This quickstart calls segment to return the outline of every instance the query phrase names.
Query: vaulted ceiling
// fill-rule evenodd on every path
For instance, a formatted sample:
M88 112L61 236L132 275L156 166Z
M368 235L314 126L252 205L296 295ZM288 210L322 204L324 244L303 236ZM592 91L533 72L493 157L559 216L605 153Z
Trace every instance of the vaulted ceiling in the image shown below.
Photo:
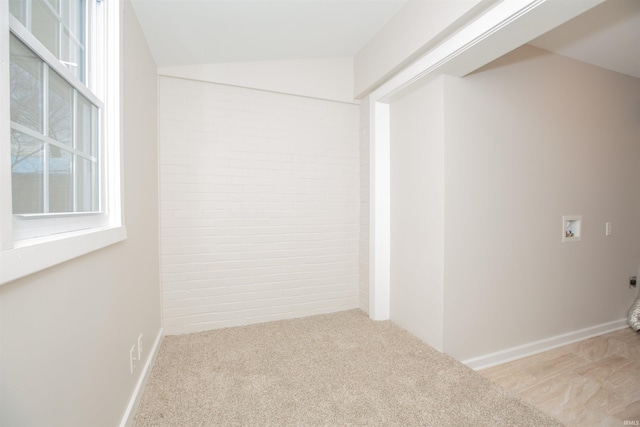
M565 56L625 74L640 78L640 0L608 0L581 15L534 40L530 44Z
M404 4L407 0L131 0L158 67L266 60L347 57L356 55ZM535 46L579 60L640 78L640 0L608 0L565 24L532 41Z
M169 66L269 60L344 57L351 57L360 51L367 43L402 6L407 0L133 0L133 5L158 67Z

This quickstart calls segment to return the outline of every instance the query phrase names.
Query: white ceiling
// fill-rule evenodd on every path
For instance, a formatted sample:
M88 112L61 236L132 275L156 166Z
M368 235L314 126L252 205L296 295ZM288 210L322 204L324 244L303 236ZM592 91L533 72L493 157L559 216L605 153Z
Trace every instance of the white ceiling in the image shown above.
M402 6L407 0L131 0L158 67L248 61L344 57L352 57L362 49L367 43Z
M585 62L625 74L640 78L640 0L609 0L530 42L534 46Z
M403 5L407 0L131 0L158 67L171 66L266 60L350 57L358 53ZM535 46L589 63L640 78L640 0L609 0L565 24L532 41Z

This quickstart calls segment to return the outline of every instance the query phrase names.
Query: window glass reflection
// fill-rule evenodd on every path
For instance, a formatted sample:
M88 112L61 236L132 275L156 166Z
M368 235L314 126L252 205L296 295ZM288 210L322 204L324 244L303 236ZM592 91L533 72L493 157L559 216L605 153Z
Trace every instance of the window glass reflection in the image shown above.
M71 144L72 140L73 101L73 89L69 84L56 73L50 70L49 75L49 95L48 118L49 136L57 141L67 144Z
M12 34L10 42L10 116L11 120L41 133L43 132L43 62L36 55L14 36Z
M69 151L50 145L49 152L50 150L48 163L49 167L49 212L53 213L68 212L73 212L73 161L72 163L73 156Z
M20 132L12 130L11 135L11 160L12 182L12 192L13 214L19 214L44 213L44 192L43 188L44 182L43 178L44 168L44 145L42 141Z

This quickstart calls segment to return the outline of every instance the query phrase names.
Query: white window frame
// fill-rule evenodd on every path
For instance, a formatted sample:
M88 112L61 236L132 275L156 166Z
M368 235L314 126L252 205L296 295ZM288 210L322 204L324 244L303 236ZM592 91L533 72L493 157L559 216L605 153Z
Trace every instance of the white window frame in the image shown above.
M12 24L14 17L10 16L8 1L0 0L0 212L0 285L83 255L126 239L122 201L120 109L120 5L118 0L98 0L95 14L90 14L92 27L96 29L87 46L87 51L97 52L103 59L103 66L98 66L100 61L92 61L87 78L88 85L104 103L101 109L100 129L102 165L100 174L101 186L101 213L91 215L63 214L14 217L12 209L10 122L10 78L9 43ZM29 228L38 230L39 237L31 237L15 227L16 221L29 221Z

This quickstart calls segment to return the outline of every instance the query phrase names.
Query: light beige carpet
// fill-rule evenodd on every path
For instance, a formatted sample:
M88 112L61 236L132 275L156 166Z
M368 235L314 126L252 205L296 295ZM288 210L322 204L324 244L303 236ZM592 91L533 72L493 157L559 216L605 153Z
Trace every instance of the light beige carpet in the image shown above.
M373 426L533 426L561 426L558 422L521 400L509 394L464 365L437 351L390 322L374 322L358 309L339 313L177 336L165 337L136 414L134 426L295 426L350 425Z

